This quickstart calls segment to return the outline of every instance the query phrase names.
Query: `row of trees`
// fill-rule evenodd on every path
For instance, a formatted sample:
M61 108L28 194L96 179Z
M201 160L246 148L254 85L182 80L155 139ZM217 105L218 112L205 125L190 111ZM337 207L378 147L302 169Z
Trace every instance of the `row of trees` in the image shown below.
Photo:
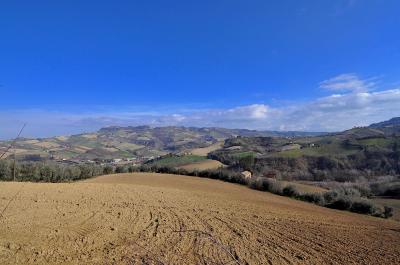
M44 182L66 182L89 178L100 175L113 173L115 169L92 164L70 165L61 164L53 162L16 162L14 165L14 162L9 160L0 160L0 181L21 181Z

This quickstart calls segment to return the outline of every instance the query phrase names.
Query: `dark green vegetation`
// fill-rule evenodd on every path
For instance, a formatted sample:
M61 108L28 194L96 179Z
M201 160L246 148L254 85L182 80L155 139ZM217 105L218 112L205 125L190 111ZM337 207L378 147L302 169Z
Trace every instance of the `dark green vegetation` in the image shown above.
M192 149L210 146L218 141L237 136L290 136L315 135L318 133L256 131L240 129L208 128L180 127L158 127L154 128L147 126L138 126L136 127L107 127L93 133L86 133L77 135L38 139L19 139L15 145L16 154L18 159L27 161L55 159L92 160L102 160L107 159L141 157L146 158L173 153L185 152ZM11 141L0 141L0 151L5 150Z
M378 123L370 127L356 128L340 133L314 137L285 138L279 137L239 137L226 140L222 149L213 152L208 156L239 170L250 170L256 175L261 176L269 174L285 180L309 180L314 181L333 180L342 182L349 181L356 181L361 178L372 179L376 176L400 174L400 125L385 122L380 128Z
M109 167L105 167L92 164L71 165L67 165L51 162L16 162L14 165L14 162L9 160L0 160L0 181L21 181L44 182L67 182L90 178L96 176L113 173L114 169Z

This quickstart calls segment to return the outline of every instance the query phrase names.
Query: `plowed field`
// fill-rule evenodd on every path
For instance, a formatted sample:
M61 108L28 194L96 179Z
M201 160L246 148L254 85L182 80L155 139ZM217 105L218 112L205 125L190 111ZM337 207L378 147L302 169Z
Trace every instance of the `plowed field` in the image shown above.
M0 264L400 264L400 222L328 209L236 185L213 180L182 176L140 173L98 177L89 181L68 184L30 183L0 183Z

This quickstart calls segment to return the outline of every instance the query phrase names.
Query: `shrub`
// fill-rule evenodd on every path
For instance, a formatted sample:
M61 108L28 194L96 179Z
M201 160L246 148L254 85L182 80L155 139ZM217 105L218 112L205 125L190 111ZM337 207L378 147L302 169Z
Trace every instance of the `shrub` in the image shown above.
M247 184L249 188L259 190L257 187L258 187L258 186L257 182L258 178L252 178L248 180L247 179Z
M253 154L252 154L239 158L239 159L238 163L241 169L242 168L244 170L252 170L253 168L255 159Z
M12 179L11 175L12 175L11 165L12 164L5 160L0 160L0 180L10 180Z
M338 190L332 190L325 192L323 195L324 199L327 204L334 202L340 195L337 191Z
M80 176L75 179L84 179L92 177L96 175L96 174L92 165L83 164L79 166L81 172Z
M360 198L361 194L360 193L357 189L351 188L353 187L338 186L324 193L324 198L327 204L332 203L339 199L340 198Z
M324 196L320 193L305 193L300 195L297 197L301 200L317 204L323 206L325 205L325 201Z
M128 168L124 166L117 166L115 170L115 173L126 173L128 172Z
M329 208L337 209L342 210L348 210L351 208L352 204L350 198L346 197L340 197L338 198L332 202L326 205Z
M345 196L354 197L361 197L361 195L360 191L352 187L340 186L341 187L337 188L338 192L339 193Z
M283 188L282 183L276 180L272 179L270 179L269 182L269 191L276 194L282 195L282 192Z
M361 200L357 201L353 201L351 206L350 211L358 213L369 214L373 214L376 212L376 208L374 204L368 201L364 200Z
M282 195L283 193L283 188L281 183L280 182L273 179L271 179L263 177L259 177L255 179L251 179L249 183L249 187L253 189L264 191L269 191L269 192Z
M139 171L139 167L131 165L131 166L128 167L128 172L133 173L134 172L138 172Z
M250 179L249 183L249 187L253 189L264 191L270 190L269 189L269 182L267 178L261 177L260 177L253 179L255 178Z
M110 174L114 173L114 170L112 166L107 165L107 167L106 165L103 169L103 174Z
M389 218L393 216L393 209L392 207L384 206L384 210L383 215L384 218Z
M284 196L291 197L295 197L299 195L299 193L296 188L296 187L292 185L289 185L283 188L282 193Z

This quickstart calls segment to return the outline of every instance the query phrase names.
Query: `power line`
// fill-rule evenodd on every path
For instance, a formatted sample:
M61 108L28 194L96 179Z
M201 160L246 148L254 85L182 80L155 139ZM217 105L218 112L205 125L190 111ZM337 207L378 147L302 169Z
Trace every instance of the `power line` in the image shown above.
M23 131L26 125L26 123L24 123L24 124L20 130L17 136L11 143L5 151L4 151L0 157L1 160L5 154L11 149L18 139Z

